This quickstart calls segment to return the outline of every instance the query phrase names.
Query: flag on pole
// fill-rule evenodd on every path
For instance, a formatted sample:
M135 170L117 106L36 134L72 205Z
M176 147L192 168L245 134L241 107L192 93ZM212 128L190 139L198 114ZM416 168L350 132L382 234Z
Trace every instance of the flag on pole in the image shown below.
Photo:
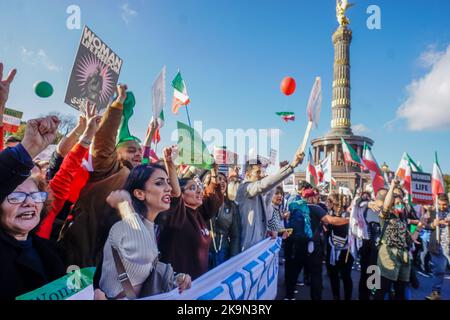
M331 184L334 186L338 185L337 184L337 182L334 177L331 177Z
M404 152L395 175L401 180L404 180L405 178L406 171L409 166L411 166L412 167L410 169L414 172L422 172L422 170L412 159L406 152Z
M291 121L295 121L295 113L293 112L276 112L276 115L280 116L285 122Z
M164 111L161 111L160 115L159 116L156 121L156 131L155 131L151 140L154 143L159 143L161 139L160 134L160 130L163 126L165 122L164 115ZM147 133L147 137L151 132L151 123L154 123L155 121L153 118L152 119L148 128Z
M183 123L177 121L178 133L179 137L178 144L178 149L179 151L178 156L175 160L175 165L188 165L196 167L201 169L205 169L210 170L214 162L214 159L209 152L206 146L201 137L194 129Z
M411 193L412 195L411 188L411 184L412 180L411 175L412 171L411 164L408 162L405 172L405 174L403 182L403 187L406 191L408 193L408 197L410 204L411 202Z
M319 183L317 174L312 158L312 154L310 149L309 148L308 157L308 161L306 173L306 181L310 183L311 185L315 186Z
M14 110L13 109L5 108L5 110L3 116L3 128L4 132L12 133L16 133L18 130L20 126L22 117L23 116L23 112Z
M378 190L384 187L385 187L385 183L382 172L381 171L377 163L377 162L372 153L369 146L365 143L364 144L363 161L368 170L369 170L371 177L372 184L375 195L377 194Z
M320 77L316 77L315 82L311 91L307 107L307 113L309 121L314 123L316 128L318 127L318 122L319 122L322 100L321 79Z
M166 66L163 66L161 71L155 80L152 86L152 122L154 119L158 119L163 111L164 107L166 103L165 86L166 72ZM162 127L162 123L161 125L158 127Z
M185 106L190 103L190 99L188 95L186 85L181 75L180 71L179 70L177 74L172 82L172 86L174 89L174 93L172 107L172 111L174 114L178 114L178 110L181 106Z
M435 152L435 161L433 165L432 182L432 192L434 200L436 201L438 195L442 193L445 193L445 183L443 177L443 176L439 163L438 164L437 152Z
M323 160L315 167L318 179L318 184L324 183L325 182L332 183L333 179L331 173L331 155L329 155Z
M350 163L354 163L362 168L366 167L363 160L362 160L354 149L341 137L342 145L344 156L344 158L345 162Z

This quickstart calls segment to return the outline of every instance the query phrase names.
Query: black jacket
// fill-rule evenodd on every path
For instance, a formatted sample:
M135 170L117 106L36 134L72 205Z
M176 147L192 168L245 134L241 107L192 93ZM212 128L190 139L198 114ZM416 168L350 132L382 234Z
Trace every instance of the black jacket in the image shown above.
M41 259L46 277L48 279L44 279L40 273L35 270L32 264L27 261L26 256L22 254L23 251L16 239L7 234L0 227L0 300L13 300L18 296L29 292L39 288L46 284L59 278L65 275L65 268L62 260L59 256L56 250L50 242L33 235L32 234L33 247L36 251Z

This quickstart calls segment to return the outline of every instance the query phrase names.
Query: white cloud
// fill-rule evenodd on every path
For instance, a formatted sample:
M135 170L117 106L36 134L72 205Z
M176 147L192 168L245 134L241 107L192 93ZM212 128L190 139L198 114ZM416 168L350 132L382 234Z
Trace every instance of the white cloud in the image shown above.
M426 52L422 54L420 60L426 63L430 66L430 71L424 76L418 80L414 80L407 87L408 96L404 103L397 109L397 117L407 120L408 129L414 131L448 129L450 126L450 44L445 51L438 52L432 47Z
M368 128L363 124L354 124L353 126L352 124L352 129L353 133L357 135L366 133L370 132L370 129Z
M419 58L418 63L422 66L427 68L432 66L441 59L444 53L443 51L438 51L435 44L431 45L429 45L427 51L423 52Z
M120 7L121 11L121 16L125 23L128 24L130 24L129 23L133 17L137 16L138 12L130 8L128 3L125 3Z
M50 71L54 71L56 72L61 71L61 67L57 66L56 64L52 62L46 53L43 49L40 49L36 51L30 50L22 46L21 51L22 60L27 63L33 65L41 65L43 66Z

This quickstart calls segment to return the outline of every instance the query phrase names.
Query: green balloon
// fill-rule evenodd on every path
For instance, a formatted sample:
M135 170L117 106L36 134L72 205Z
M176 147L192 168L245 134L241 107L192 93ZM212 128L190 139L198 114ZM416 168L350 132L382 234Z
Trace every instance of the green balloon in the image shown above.
M41 81L34 84L34 90L36 94L36 95L42 98L46 98L50 97L53 93L53 88L51 84L45 81Z

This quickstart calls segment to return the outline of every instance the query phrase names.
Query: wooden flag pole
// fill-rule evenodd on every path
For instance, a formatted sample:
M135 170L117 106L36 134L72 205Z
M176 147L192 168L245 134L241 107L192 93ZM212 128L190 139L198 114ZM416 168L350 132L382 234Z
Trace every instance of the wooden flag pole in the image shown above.
M311 121L309 121L304 135L303 141L298 150L297 149L297 154L303 153L305 151L306 147L309 137L312 128L313 122Z

